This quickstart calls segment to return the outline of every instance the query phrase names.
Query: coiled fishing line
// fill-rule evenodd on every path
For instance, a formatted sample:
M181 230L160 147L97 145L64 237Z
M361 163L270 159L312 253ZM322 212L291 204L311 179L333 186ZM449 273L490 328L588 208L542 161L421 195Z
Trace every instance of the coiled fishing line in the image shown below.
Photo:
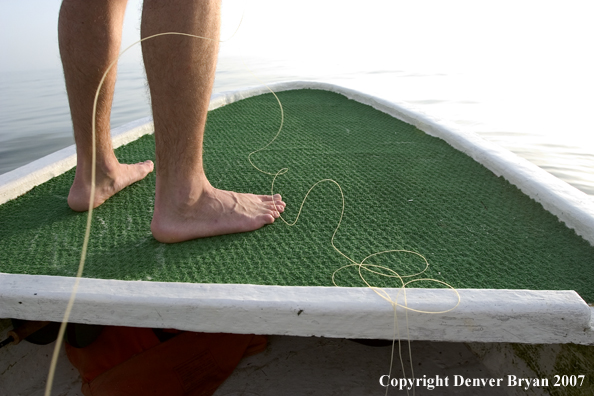
M402 354L401 340L397 314L397 307L404 309L405 315L405 323L411 374L411 378L414 378L414 373L408 321L408 311L427 314L439 314L449 312L456 308L460 303L460 295L454 287L443 281L430 278L421 278L405 281L404 278L412 278L422 275L430 267L427 259L420 253L408 250L387 250L374 253L369 255L359 262L356 261L337 248L334 242L337 233L340 228L345 212L345 198L343 190L339 183L332 179L323 179L313 184L306 193L302 201L294 221L290 222L285 219L282 214L278 217L288 226L294 226L298 221L306 201L312 190L320 184L326 182L336 185L341 195L341 215L331 238L331 244L334 250L351 263L341 267L333 272L332 277L333 284L338 287L335 278L336 274L351 267L356 268L360 279L371 289L382 298L391 304L394 314L394 331L392 341L392 350L390 362L389 376L391 377L395 341L398 340L400 362L404 378L406 378L406 374ZM416 309L409 307L406 295L406 287L412 283L421 281L436 282L449 288L456 294L457 300L456 304L450 308L440 311L429 311ZM389 267L373 264L367 264L366 260L387 253L405 253L415 255L423 259L425 264L424 268L419 272L408 275L402 275ZM265 84L263 85L273 94L278 103L281 113L281 120L279 128L274 137L265 145L249 154L248 159L251 165L261 173L272 176L271 189L271 195L275 194L274 185L277 178L282 175L286 174L290 169L282 168L275 173L263 170L254 164L252 156L268 148L278 137L283 129L284 121L284 112L281 101L273 90ZM391 298L385 289L373 286L364 276L365 271L384 277L393 278L399 280L398 293L395 299ZM404 303L397 302L401 292L403 296ZM415 393L415 388L413 383L413 396ZM390 388L386 387L386 396ZM378 270L388 271L387 274Z

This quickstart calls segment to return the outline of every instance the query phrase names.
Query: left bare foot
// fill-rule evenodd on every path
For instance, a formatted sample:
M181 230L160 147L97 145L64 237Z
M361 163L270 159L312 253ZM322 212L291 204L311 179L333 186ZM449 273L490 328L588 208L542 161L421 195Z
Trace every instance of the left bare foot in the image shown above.
M105 170L98 166L96 170L96 184L93 208L97 207L124 188L144 178L154 169L154 163L149 160L144 162L135 164L119 164L112 166L109 170ZM74 181L71 187L68 198L68 204L72 210L81 212L89 210L89 203L91 190L90 173L77 169Z

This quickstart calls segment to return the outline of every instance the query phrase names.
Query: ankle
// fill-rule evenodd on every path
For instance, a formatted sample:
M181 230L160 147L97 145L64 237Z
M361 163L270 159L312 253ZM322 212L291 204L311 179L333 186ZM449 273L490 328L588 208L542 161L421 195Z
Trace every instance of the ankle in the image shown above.
M167 177L157 174L155 193L155 208L160 207L174 207L182 211L191 208L205 196L211 195L214 189L205 176L203 177L194 177L190 179L177 176L171 177Z

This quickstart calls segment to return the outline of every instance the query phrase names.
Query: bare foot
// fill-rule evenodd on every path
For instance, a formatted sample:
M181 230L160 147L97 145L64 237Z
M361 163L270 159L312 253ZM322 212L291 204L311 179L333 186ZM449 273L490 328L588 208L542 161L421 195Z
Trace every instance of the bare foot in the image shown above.
M130 165L126 164L118 164L108 171L97 168L96 173L96 185L93 208L97 207L124 188L144 178L149 173L153 171L155 165L149 160L144 162ZM77 169L74 181L69 193L68 200L68 204L72 210L81 212L89 210L89 202L91 190L90 173Z
M252 231L274 222L284 210L286 205L279 194L272 196L239 193L217 189L207 183L199 197L181 205L176 205L171 201L156 199L155 209L151 225L152 234L158 241L166 243L174 243L199 238L219 235Z

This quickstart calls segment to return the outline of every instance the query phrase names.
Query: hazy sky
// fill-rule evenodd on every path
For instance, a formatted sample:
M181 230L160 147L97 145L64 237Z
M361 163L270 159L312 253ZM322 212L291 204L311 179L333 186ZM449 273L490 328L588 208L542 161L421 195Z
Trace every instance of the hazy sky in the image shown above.
M61 0L0 0L0 52L2 56L0 63L0 71L17 70L35 70L60 67L60 63L57 36L57 21ZM138 22L140 17L139 6L140 2L136 0L129 0L125 25L125 39L130 40L139 35L138 30Z
M289 57L298 62L333 67L345 67L356 65L358 69L376 69L385 66L411 69L438 68L443 71L463 68L476 70L495 63L502 68L522 68L524 58L541 59L543 64L558 63L562 66L564 59L570 58L576 68L591 68L592 62L591 51L583 47L591 43L594 31L590 20L593 8L588 1L482 1L466 0L366 1L364 6L342 1L302 0L298 2L263 0L223 0L222 41L231 36L239 25L239 31L232 39L221 44L221 56L242 54L251 57ZM57 42L57 20L61 0L0 0L0 71L51 68L60 66ZM138 40L141 0L129 0L124 28L123 47ZM139 53L138 48L134 54L125 56L121 62L132 61Z

